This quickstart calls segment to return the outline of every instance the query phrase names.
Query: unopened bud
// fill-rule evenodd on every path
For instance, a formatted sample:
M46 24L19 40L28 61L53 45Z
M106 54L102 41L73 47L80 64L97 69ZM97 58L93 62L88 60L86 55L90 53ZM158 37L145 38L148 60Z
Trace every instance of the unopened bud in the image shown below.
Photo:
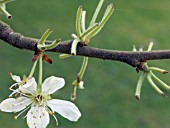
M80 89L84 89L84 85L83 87L84 83L83 81L80 81L78 85L79 90Z

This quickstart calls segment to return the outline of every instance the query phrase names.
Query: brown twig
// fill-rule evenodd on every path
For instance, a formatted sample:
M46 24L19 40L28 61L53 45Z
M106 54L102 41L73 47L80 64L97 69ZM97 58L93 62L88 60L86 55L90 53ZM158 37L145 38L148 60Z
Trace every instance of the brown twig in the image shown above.
M79 45L77 48L77 55L82 56L86 56L88 57L101 59L106 60L110 60L123 62L128 64L132 66L133 67L140 67L140 63L145 61L148 60L168 59L170 59L170 50L163 50L147 52L138 52L126 51L108 50L102 49ZM25 37L21 34L13 31L10 27L10 26L5 23L1 21L0 22L0 39L9 44L15 47L20 49L24 49L28 50L35 51L36 47L35 47L39 40L39 39L32 38L28 37ZM54 52L70 54L70 51L72 40L67 40L69 41L62 42L53 49L48 51L49 52ZM46 43L51 43L51 41L46 41Z

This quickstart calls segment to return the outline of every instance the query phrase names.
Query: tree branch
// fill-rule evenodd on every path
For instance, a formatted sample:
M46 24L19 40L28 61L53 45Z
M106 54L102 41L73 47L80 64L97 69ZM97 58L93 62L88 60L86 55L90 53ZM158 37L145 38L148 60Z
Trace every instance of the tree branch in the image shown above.
M77 55L81 56L85 56L95 58L106 60L110 60L123 62L128 64L132 66L133 67L140 67L141 65L140 61L141 62L148 60L168 59L170 59L170 50L163 50L148 52L138 52L126 51L108 50L90 47L88 46L80 46L80 44L77 48ZM15 47L20 49L24 49L28 50L35 51L36 47L36 45L39 41L39 39L32 38L28 37L24 37L22 34L14 32L10 27L10 26L5 23L1 21L0 22L0 39L9 44ZM70 54L70 51L72 40L68 40L59 44L56 48L53 49L48 51L49 52L54 52ZM51 41L46 41L46 43L51 43Z

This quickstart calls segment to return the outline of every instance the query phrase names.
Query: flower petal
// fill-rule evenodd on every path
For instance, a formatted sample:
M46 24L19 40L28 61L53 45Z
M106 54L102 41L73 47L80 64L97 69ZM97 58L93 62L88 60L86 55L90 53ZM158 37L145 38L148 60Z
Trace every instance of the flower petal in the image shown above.
M32 79L28 78L26 84L20 86L19 89L20 90L22 90L20 91L26 94L32 94L32 95L36 93L37 84L34 77L30 78Z
M21 78L19 76L15 75L11 74L13 73L8 73L11 75L12 79L18 83L21 82Z
M46 107L39 107L37 104L36 106L32 106L30 110L28 111L27 116L27 123L30 128L46 128L49 123L50 120L49 115L45 108Z
M25 97L20 97L16 99L15 98L11 98L5 99L5 100L1 102L0 106L0 110L6 112L18 112L24 109L29 105L30 105L32 101L29 99Z
M65 82L66 81L62 78L57 77L53 76L52 76L48 78L43 82L42 87L42 92L46 94L52 94L53 93L64 86Z
M47 101L47 105L53 110L51 111L54 111L58 113L62 116L70 120L71 121L77 121L81 116L81 114L79 110L75 105L75 104L72 103L68 101L54 99L52 100Z

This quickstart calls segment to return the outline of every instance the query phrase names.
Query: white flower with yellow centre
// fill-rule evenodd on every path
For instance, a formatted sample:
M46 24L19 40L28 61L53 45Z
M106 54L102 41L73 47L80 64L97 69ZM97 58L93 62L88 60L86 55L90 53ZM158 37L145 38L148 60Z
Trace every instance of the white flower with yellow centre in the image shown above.
M31 79L30 78L31 82L27 81L27 84L25 84L19 87L20 88L14 91L16 91L20 94L22 95L17 98L8 98L1 102L0 106L0 110L6 112L21 112L14 118L16 118L24 112L29 109L30 109L27 114L26 116L27 120L27 123L30 128L46 128L50 121L49 114L53 116L54 116L55 120L56 120L56 124L58 124L57 118L55 117L54 112L58 113L65 118L66 118L71 121L77 121L81 116L81 114L78 108L72 103L68 101L60 100L56 99L52 99L50 95L52 94L64 86L65 82L66 81L62 78L52 76L48 78L43 82L41 91L40 92L37 88L37 84L35 80L36 79Z

